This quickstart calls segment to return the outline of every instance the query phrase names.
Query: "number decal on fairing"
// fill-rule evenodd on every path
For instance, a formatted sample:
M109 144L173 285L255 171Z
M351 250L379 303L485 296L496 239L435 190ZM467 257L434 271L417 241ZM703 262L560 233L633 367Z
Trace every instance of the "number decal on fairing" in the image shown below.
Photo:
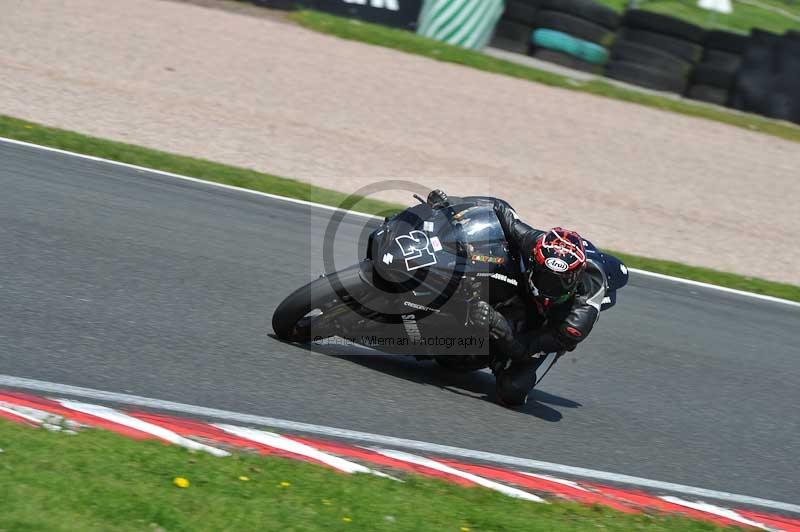
M413 230L407 235L403 235L395 239L405 259L407 271L411 271L436 264L437 260L430 248L430 241L427 235L423 231L417 230Z

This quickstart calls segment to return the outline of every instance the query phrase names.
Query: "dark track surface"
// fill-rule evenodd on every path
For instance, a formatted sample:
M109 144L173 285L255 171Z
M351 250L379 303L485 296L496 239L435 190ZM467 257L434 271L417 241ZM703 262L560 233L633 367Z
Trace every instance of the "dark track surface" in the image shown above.
M800 308L634 275L615 309L603 315L597 330L579 351L566 357L542 384L525 411L508 411L486 400L494 385L490 374L452 375L429 364L398 357L324 355L284 344L267 336L272 310L286 294L320 273L319 242L330 212L0 142L0 374L31 378L525 457L790 502L800 501L800 473L796 456L800 447L800 350L797 342ZM341 228L349 243L341 246L339 267L355 261L354 243L365 221L355 217Z

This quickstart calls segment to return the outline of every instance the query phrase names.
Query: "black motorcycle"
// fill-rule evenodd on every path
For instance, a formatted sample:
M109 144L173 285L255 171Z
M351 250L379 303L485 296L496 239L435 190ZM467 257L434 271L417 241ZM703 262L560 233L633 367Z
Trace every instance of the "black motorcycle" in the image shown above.
M294 342L323 342L327 339L369 347L387 353L412 355L420 359L432 359L448 369L471 371L492 366L486 335L472 327L469 319L471 303L483 300L499 308L518 293L517 280L521 259L510 251L493 206L496 199L488 197L451 198L449 206L434 209L417 196L420 204L390 217L369 235L365 259L353 266L321 277L290 294L274 312L272 324L278 339ZM618 258L600 251L589 242L585 242L588 259L601 263L607 275L609 288L600 310L606 310L615 304L617 290L628 282L628 270ZM553 362L560 356L554 353Z

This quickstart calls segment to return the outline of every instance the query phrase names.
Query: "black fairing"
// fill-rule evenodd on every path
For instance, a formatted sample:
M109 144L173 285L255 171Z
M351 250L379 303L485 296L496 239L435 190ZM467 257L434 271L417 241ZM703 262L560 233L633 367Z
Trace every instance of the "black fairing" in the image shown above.
M623 264L621 260L614 256L603 252L604 264L610 289L615 291L627 285L629 278L628 268Z
M608 287L607 293L601 306L601 311L607 310L616 304L616 291L627 284L629 276L627 267L617 257L599 250L589 241L584 241L588 259L593 260L601 264L606 276Z
M370 235L366 257L372 260L377 274L384 280L410 290L423 286L435 290L440 290L461 282L464 277L475 278L481 277L490 278L494 273L510 278L514 276L513 270L517 267L515 259L509 252L502 229L494 212L492 199L487 198L466 198L444 209L433 209L423 204L408 209L390 218Z

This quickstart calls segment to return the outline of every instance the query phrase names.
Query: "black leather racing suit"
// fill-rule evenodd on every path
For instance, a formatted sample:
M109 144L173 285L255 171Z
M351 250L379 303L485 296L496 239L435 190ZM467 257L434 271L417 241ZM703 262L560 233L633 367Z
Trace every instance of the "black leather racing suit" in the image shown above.
M547 353L572 350L589 335L598 318L602 302L607 290L606 276L601 264L588 255L587 265L574 295L564 302L553 304L542 304L531 294L525 272L531 268L531 255L536 241L544 232L533 228L521 221L511 207L503 201L497 200L494 207L512 251L521 257L524 267L518 276L519 295L508 302L495 307L506 319L496 321L490 332L490 347L493 357L501 361L530 361L524 364L526 371L535 370L545 358L534 356L539 353Z

